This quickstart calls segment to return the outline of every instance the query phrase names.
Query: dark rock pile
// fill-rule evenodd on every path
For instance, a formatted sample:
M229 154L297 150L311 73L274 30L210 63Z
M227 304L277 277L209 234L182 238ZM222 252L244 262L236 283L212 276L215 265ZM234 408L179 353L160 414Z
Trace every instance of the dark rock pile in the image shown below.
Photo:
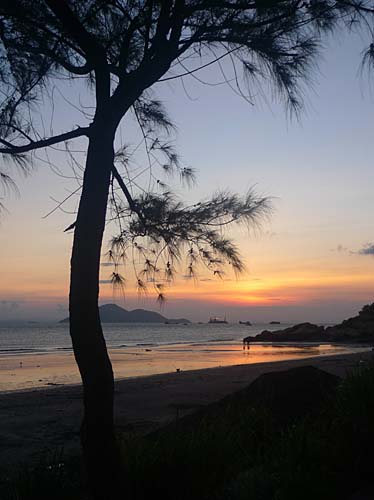
M247 344L254 342L374 342L374 303L364 306L357 316L345 320L340 324L329 327L325 327L306 322L285 329L273 331L265 330L254 337L245 337L242 343Z

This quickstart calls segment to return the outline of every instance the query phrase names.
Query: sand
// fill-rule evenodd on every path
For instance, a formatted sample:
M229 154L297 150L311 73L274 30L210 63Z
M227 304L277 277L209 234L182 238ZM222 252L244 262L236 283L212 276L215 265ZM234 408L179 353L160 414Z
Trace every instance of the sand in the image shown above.
M252 345L250 349L243 350L241 343L229 344L223 342L210 343L204 346L197 344L180 344L152 347L136 347L124 349L109 349L110 355L116 379L175 372L178 368L182 371L245 364L253 364L271 361L279 361L287 359L298 359L331 354L347 354L353 351L368 350L368 346L323 345ZM76 384L80 382L80 376L72 352L67 351L34 354L0 355L0 392L30 389L59 385Z
M305 365L312 365L343 377L351 369L372 358L372 352L346 354L314 358L241 365L179 372L115 381L115 411L116 425L121 431L131 433L143 433L152 430L200 407L220 399L230 393L243 388L263 373ZM82 411L82 391L80 385L74 385L2 393L0 397L0 466L8 466L25 461L35 460L42 451L54 451L61 448L68 453L79 449L79 428Z

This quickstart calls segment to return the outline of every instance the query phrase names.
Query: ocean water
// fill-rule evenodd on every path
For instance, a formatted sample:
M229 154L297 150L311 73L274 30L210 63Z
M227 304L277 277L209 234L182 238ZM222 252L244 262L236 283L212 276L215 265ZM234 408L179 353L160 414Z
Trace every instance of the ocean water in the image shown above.
M241 344L243 337L250 335L254 336L265 329L274 330L292 326L288 324L276 325L258 324L251 326L236 324L200 324L196 323L184 324L165 324L133 323L111 324L105 323L103 327L108 348L115 349L122 349L138 347L155 347L191 344L195 346L207 347L212 344L221 343L232 345ZM72 350L68 324L57 324L29 324L22 326L16 326L0 327L0 355L49 353Z
M219 324L197 323L183 324L143 323L103 323L103 329L108 349L159 348L166 348L170 351L174 345L187 350L190 345L196 352L200 348L205 350L211 348L215 350L221 346L230 348L242 345L242 339L246 336L254 336L266 329L272 331L286 328L293 325L284 323L279 325L255 324L251 326L238 324ZM65 351L72 351L72 346L67 323L34 324L19 326L0 326L0 356L12 355L54 353ZM314 345L302 342L292 346L303 348ZM282 345L290 345L288 342ZM278 347L272 343L272 347Z

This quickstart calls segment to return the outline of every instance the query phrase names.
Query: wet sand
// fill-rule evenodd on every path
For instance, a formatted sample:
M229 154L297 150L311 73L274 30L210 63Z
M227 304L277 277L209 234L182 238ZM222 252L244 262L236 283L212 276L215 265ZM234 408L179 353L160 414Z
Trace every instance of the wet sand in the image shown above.
M117 426L120 431L131 433L144 433L156 428L202 406L210 403L246 386L263 373L305 365L312 365L343 377L347 371L372 358L372 351L353 354L348 354L263 363L258 363L170 373L115 381L116 398L115 413ZM33 389L25 391L16 391L0 394L0 467L34 459L43 451L54 451L59 448L69 452L77 450L79 446L79 428L82 411L82 391L80 385Z
M147 346L122 349L110 349L110 354L116 379L144 376L174 372L178 369L182 371L246 364L250 364L295 359L299 359L332 354L346 354L352 351L369 350L366 346L361 347L321 345L251 345L250 349L243 349L240 343L211 342L204 344L178 344L153 347ZM72 352L67 351L33 354L0 355L0 392L30 389L61 385L68 385L80 383L79 373Z

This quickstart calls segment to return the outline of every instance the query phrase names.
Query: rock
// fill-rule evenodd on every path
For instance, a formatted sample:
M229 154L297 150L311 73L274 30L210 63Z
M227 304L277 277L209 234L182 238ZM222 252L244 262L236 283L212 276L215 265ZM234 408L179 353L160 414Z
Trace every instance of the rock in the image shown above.
M254 337L249 336L243 339L243 344L248 345L252 342L374 342L374 303L363 307L357 316L348 319L337 325L325 328L308 322L299 324L286 329L273 331L265 330Z
M357 316L344 320L341 324L326 328L326 333L334 340L370 341L374 341L374 303L363 307Z
M303 366L282 371L271 372L260 376L246 388L223 399L230 405L238 404L240 406L247 402L258 408L265 408L271 415L277 425L282 426L303 417L316 414L321 411L327 401L334 393L341 380L338 376L329 373L312 366Z
M240 415L249 410L259 411L261 415L265 416L274 428L281 429L293 423L299 419L309 416L313 417L322 411L330 397L332 397L341 380L339 377L311 366L304 366L282 371L276 371L261 375L245 388L231 394L216 402L201 408L196 412L185 416L178 420L178 434L197 431L200 426L213 425L220 422L229 427L237 421ZM175 423L174 423L152 433L152 439L168 432L175 432Z
M324 327L306 322L281 330L272 331L265 330L254 337L247 337L243 339L243 343L247 344L251 342L280 342L278 341L295 342L303 341L312 342L319 342L329 340L326 337Z

